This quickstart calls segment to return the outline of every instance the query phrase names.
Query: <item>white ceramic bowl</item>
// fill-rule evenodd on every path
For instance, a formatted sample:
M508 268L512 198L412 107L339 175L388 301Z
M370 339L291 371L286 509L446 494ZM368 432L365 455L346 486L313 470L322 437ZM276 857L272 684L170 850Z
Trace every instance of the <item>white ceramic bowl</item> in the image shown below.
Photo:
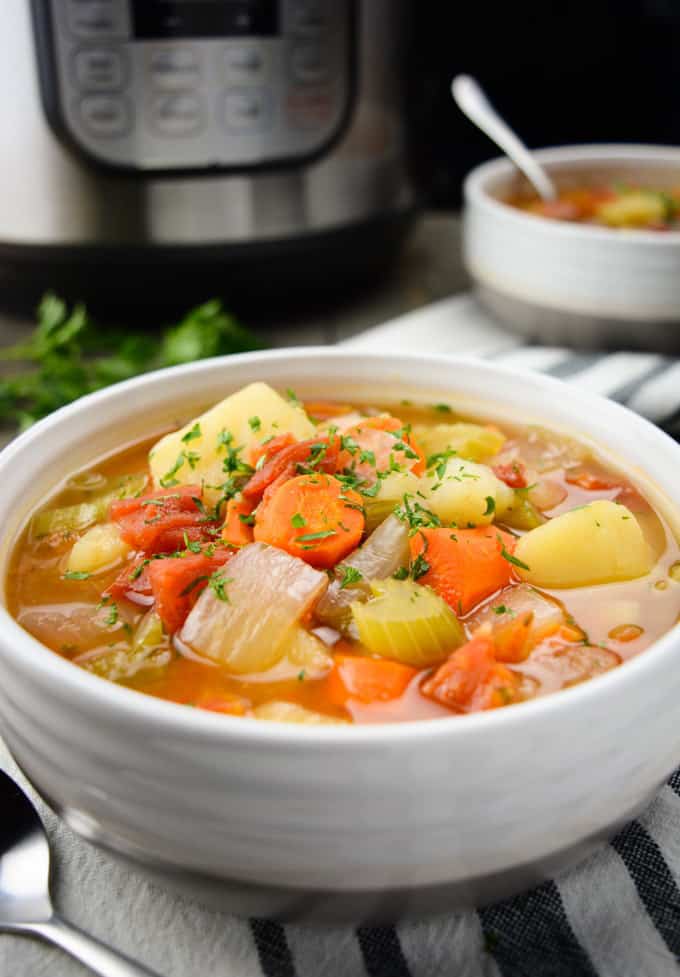
M478 166L465 180L464 259L483 303L514 329L541 342L562 342L582 346L613 345L664 350L680 350L680 231L660 232L604 228L545 219L513 208L503 202L510 195L526 187L526 181L506 157ZM636 145L595 145L548 149L535 152L560 189L596 182L634 182L667 189L680 186L680 148Z
M158 700L97 678L47 650L0 607L0 712L3 735L28 777L77 831L191 891L238 912L352 918L387 917L489 901L541 880L547 872L571 863L641 809L680 761L680 635L676 629L634 660L578 687L521 705L481 714L392 725L307 728L221 716ZM550 379L463 359L407 356L310 348L233 356L148 375L85 398L36 425L0 454L0 523L5 529L0 551L0 573L5 576L12 545L31 510L69 473L117 447L259 378L308 396L449 402L468 411L543 423L599 443L614 464L624 463L634 479L649 475L648 494L677 523L671 500L679 501L680 447L652 425L619 406Z

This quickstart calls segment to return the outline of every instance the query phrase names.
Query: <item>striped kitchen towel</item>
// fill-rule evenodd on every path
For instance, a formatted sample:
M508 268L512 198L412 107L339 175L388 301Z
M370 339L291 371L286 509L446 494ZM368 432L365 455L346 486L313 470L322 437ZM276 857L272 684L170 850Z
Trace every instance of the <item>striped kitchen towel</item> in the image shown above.
M578 867L522 895L479 911L452 912L424 922L359 928L285 926L262 920L239 920L214 912L157 886L133 868L80 840L36 797L49 833L58 867L54 888L55 903L67 918L168 977L496 977L680 977L680 771L664 786L645 814ZM680 363L652 354L596 354L527 345L494 324L469 294L436 303L351 339L351 348L430 349L492 358L520 369L539 369L620 401L671 431L680 432ZM80 977L85 971L52 949L15 936L0 935L0 976L5 977ZM28 787L0 741L0 765L7 768Z

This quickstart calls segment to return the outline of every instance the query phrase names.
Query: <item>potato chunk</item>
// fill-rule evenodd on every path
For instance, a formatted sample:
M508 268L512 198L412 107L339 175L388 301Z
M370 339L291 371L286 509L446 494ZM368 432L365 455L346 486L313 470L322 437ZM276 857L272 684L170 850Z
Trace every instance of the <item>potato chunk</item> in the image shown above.
M494 428L466 422L457 422L449 424L425 425L413 425L413 436L427 456L448 451L455 451L460 458L476 462L484 461L499 453L506 439L502 433Z
M445 523L454 523L460 527L484 525L491 523L496 515L500 516L514 501L513 491L496 477L489 467L452 457L446 464L444 470L434 470L421 480L419 497L426 500L422 503L430 509Z
M560 588L566 588L634 579L648 573L651 568L651 552L636 518L626 507L610 501L601 500L560 515L528 533L518 541L514 556L528 567L517 571L524 580L538 586Z
M152 449L149 456L150 467L156 487L167 487L172 484L188 484L205 482L206 486L218 485L226 481L223 466L227 447L223 437L230 438L229 447L242 449L239 456L243 461L250 462L250 448L277 434L290 433L300 440L314 437L315 428L300 405L286 400L265 383L257 382L247 386L227 398L180 429L165 436Z
M596 215L597 219L612 227L643 227L650 224L662 223L667 217L668 208L661 194L649 191L642 190L623 193L612 200L604 202L597 208Z
M316 712L291 702L279 701L272 701L256 707L253 711L253 716L261 720L312 725L329 725L346 724L346 721Z
M73 546L68 559L67 569L69 572L94 573L114 566L125 558L130 551L130 547L121 538L118 526L112 523L92 526Z

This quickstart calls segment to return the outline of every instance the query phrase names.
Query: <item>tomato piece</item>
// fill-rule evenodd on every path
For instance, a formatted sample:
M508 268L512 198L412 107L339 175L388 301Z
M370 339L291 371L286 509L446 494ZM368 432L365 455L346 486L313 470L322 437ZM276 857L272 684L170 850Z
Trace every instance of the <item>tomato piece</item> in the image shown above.
M519 680L516 674L496 660L493 638L485 636L477 636L455 651L421 686L422 693L440 704L457 712L467 713L502 707L519 699Z
M115 600L124 598L142 606L148 606L153 602L153 598L148 571L149 560L141 555L125 566L113 582L104 592L104 596L108 596Z
M211 538L210 529L215 527L215 521L207 518L200 502L201 488L197 484L163 490L143 497L114 501L110 507L110 517L119 526L122 538L131 546L148 553L169 552L183 547L184 531L191 541Z
M591 471L581 469L577 471L567 471L565 475L565 480L570 484L575 485L587 491L600 491L609 490L622 487L620 481L616 481L604 475L595 473Z
M333 475L336 471L339 446L339 438L323 436L295 443L282 448L257 471L253 475L243 489L242 494L246 499L259 500L267 488L275 482L280 483L299 474L298 465L309 465L319 472Z
M493 466L494 474L508 486L515 489L524 488L528 486L526 467L522 462L518 461L512 461L514 462L500 463Z
M234 551L226 548L215 549L214 555L188 553L180 557L170 557L151 561L147 568L151 589L155 602L156 610L166 630L172 634L180 629L201 592L207 586L210 576L230 559Z

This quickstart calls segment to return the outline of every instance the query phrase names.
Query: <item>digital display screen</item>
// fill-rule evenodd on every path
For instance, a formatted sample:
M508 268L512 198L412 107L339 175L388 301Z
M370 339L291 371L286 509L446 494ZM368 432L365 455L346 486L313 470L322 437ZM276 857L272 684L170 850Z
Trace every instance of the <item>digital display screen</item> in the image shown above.
M133 34L137 39L204 38L242 36L272 36L278 34L278 0L132 0L133 24Z

